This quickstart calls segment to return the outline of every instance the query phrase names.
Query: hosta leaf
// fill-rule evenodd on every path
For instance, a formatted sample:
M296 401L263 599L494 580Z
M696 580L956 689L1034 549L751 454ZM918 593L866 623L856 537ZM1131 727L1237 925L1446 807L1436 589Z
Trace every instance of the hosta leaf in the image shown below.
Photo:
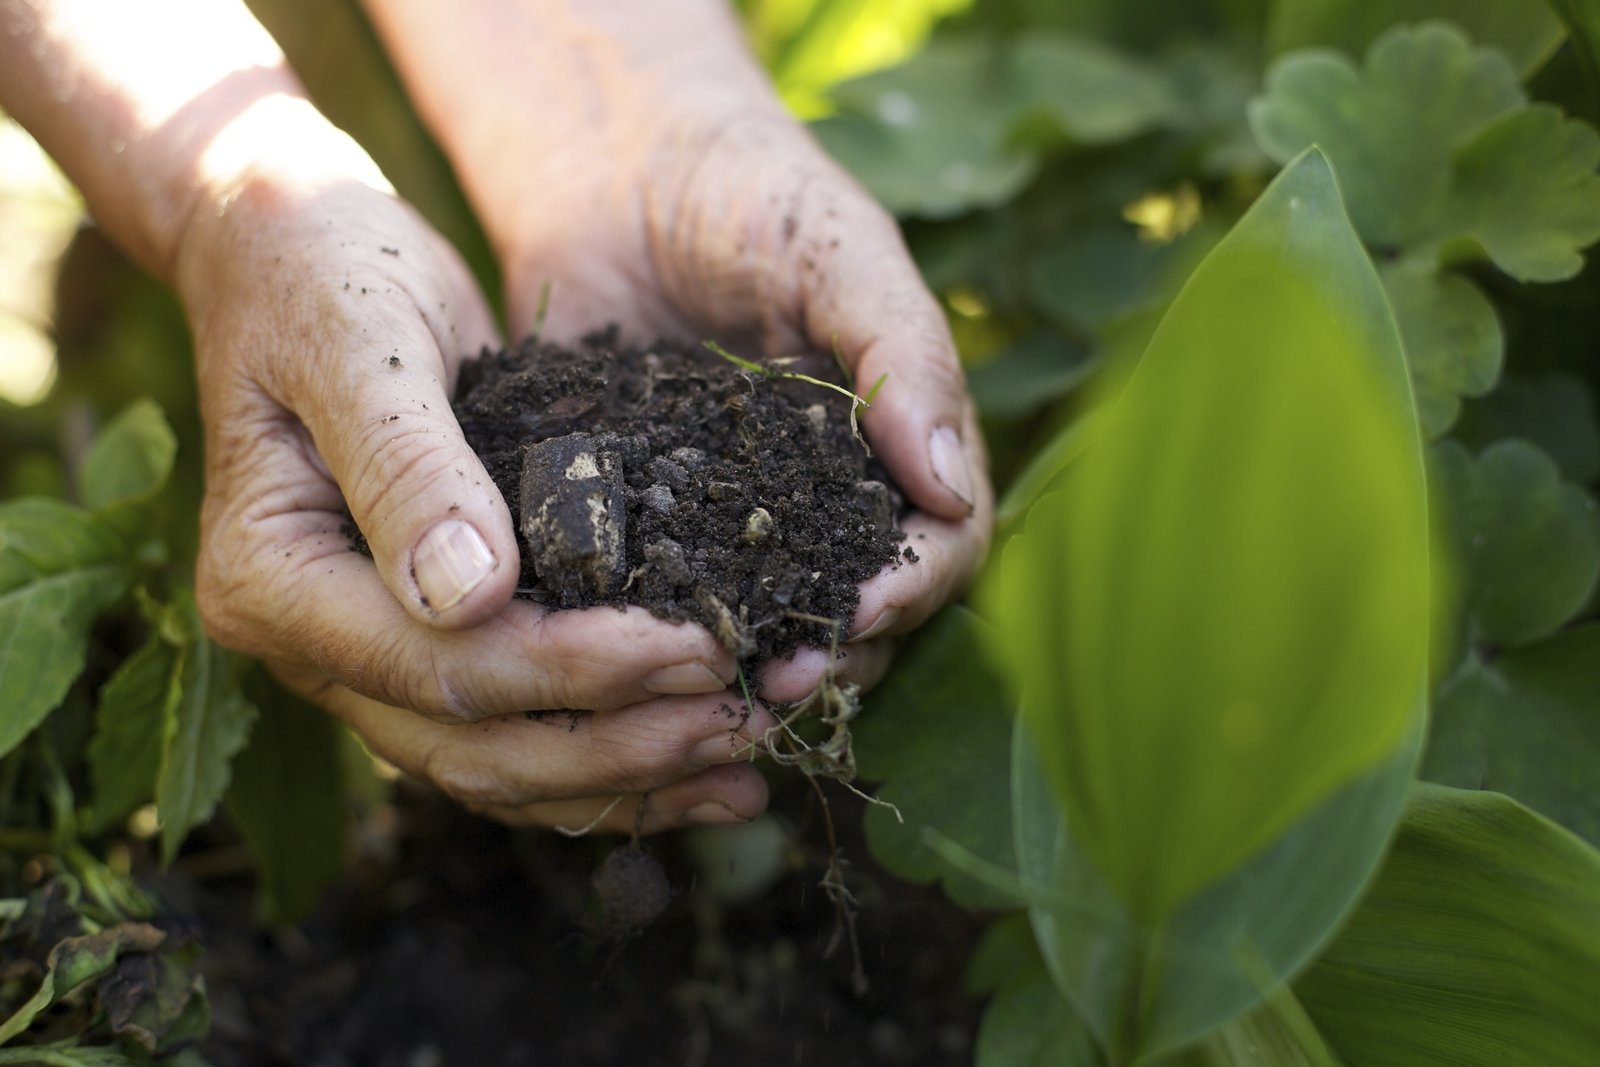
M114 531L90 513L59 501L32 497L0 505L0 694L0 756L13 749L63 698L83 667L89 628L98 613L121 597L129 581L120 559L124 547Z
M1434 473L1459 569L1466 641L1494 645L1527 643L1551 633L1573 616L1589 597L1600 571L1600 511L1588 493L1562 479L1552 460L1527 442L1512 439L1495 443L1474 458L1458 444L1445 441L1434 453Z
M1500 439L1522 437L1548 454L1567 479L1581 484L1600 478L1600 423L1596 417L1594 398L1587 383L1571 373L1553 372L1536 377L1506 376L1489 396L1467 407L1455 435L1474 448L1482 448Z
M1273 4L1268 40L1272 53L1318 45L1339 48L1354 55L1363 52L1374 39L1397 24L1442 18L1463 27L1474 40L1495 46L1525 72L1550 54L1560 42L1561 26L1545 5L1518 0L1390 0L1378 5L1367 0L1278 0Z
M1456 256L1463 241L1480 245L1495 263L1518 279L1548 281L1569 277L1581 268L1580 250L1600 237L1600 134L1544 105L1529 105L1510 63L1493 49L1475 48L1461 32L1443 23L1393 29L1373 43L1361 70L1340 54L1316 49L1289 54L1269 70L1265 95L1251 104L1252 127L1269 154L1284 161L1314 142L1324 150L1339 173L1352 219L1369 244L1434 259L1447 251Z
M1033 743L1018 724L1012 772L1017 859L1024 886L1033 896L1030 912L1039 944L1059 988L1076 1007L1102 1047L1113 1050L1114 1062L1142 1062L1188 1045L1260 1003L1275 984L1294 977L1333 936L1373 876L1402 811L1424 733L1420 718L1397 753L1327 798L1270 845L1186 901L1170 918L1156 924L1139 922L1088 859L1061 818Z
M1015 899L944 864L923 841L928 827L973 853L1008 869L1013 866L1008 779L1012 714L1004 681L985 661L981 648L983 623L963 607L947 608L920 632L914 644L898 658L894 673L871 697L871 711L852 725L858 769L863 778L884 782L876 795L899 808L903 823L887 808L873 806L866 815L867 839L876 859L897 875L919 883L941 878L950 897L969 907L1014 907Z
M135 501L152 495L162 487L171 471L176 454L176 439L159 406L147 399L135 401L110 422L92 443L79 474L80 489L84 502L93 509L105 509L119 503Z
M232 782L226 794L226 807L257 859L263 881L263 911L270 920L296 922L306 917L322 893L342 873L347 819L340 758L341 728L328 714L257 677L247 692L261 711L247 746L234 762Z
M1424 777L1439 784L1506 793L1596 844L1600 844L1600 624L1590 624L1528 647L1504 652L1489 663L1472 661L1436 696Z
M1103 1063L1089 1034L1051 981L1049 973L1037 966L1012 977L986 1008L977 1036L975 1067L1098 1067Z
M93 814L88 830L99 833L153 798L161 761L162 743L181 698L180 650L153 635L150 641L119 667L101 691L94 734L87 748L90 776L94 786Z
M1437 437L1452 426L1460 412L1460 398L1482 396L1494 388L1503 362L1504 340L1493 306L1473 283L1456 274L1440 274L1409 260L1389 267L1381 273L1403 339L1415 392L1419 417L1426 436Z
M170 863L189 830L209 817L222 797L231 775L231 761L248 739L257 711L241 690L241 659L204 636L190 596L184 603L191 639L184 650L181 677L182 695L163 742L163 755L156 788L156 802L161 824L161 840L163 860Z
M1419 784L1414 790L1398 838L1374 886L1340 936L1296 986L1298 996L1337 1056L1361 1067L1589 1067L1600 1047L1600 1014L1595 1011L1595 987L1600 978L1600 852L1505 796Z
M942 217L1003 202L1020 190L1037 172L1037 155L1009 144L1009 132L1030 105L1029 88L1018 78L1008 52L972 38L935 41L906 64L840 85L834 94L841 113L811 127L828 151L868 187L885 206L897 213Z
M1197 270L1166 316L1094 447L1065 474L1061 494L1040 500L1007 557L990 604L1016 657L1023 709L1077 844L1141 924L1152 925L1275 839L1316 805L1395 754L1422 709L1429 615L1425 493L1415 425L1398 337L1375 272L1344 215L1327 161L1313 151L1291 165Z

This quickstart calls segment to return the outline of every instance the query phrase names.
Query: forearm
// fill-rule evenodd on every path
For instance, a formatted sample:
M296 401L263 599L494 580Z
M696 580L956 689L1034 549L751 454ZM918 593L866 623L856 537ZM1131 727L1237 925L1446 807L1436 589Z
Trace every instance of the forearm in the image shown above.
M208 194L252 159L279 156L288 167L327 166L372 170L359 151L315 114L273 40L238 0L167 0L161 4L106 0L0 0L0 106L28 128L81 190L95 219L128 254L163 279L173 280L185 219Z
M517 236L534 230L522 216L527 212L560 209L546 198L551 191L572 189L575 179L604 180L604 175L638 175L645 153L680 121L702 131L745 114L782 115L782 106L752 56L726 0L469 0L447 5L428 0L363 0L421 115L443 147L491 237L505 256Z

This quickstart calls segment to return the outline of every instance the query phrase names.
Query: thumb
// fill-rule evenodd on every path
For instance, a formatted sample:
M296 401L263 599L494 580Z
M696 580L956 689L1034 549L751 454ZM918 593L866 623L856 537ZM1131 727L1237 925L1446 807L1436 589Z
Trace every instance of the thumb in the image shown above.
M444 349L493 343L495 335L487 312L476 299L453 311L458 326L438 324L394 291L369 290L361 318L367 328L346 333L359 337L318 370L319 381L297 408L369 545L381 577L392 593L416 619L445 630L476 625L498 613L513 596L520 568L519 554L507 505L452 415L447 388L455 354Z

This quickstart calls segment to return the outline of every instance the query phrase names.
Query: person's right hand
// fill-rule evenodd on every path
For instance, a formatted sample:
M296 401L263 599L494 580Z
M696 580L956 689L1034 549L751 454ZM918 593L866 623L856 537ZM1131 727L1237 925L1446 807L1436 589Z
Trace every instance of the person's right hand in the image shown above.
M765 709L743 723L732 658L702 627L658 621L640 609L548 612L513 595L520 568L509 510L452 417L449 400L460 356L497 341L491 316L459 258L415 213L396 199L358 150L302 105L325 157L357 160L333 172L290 173L251 161L210 180L188 214L175 270L194 336L206 449L206 486L196 590L206 627L221 643L264 659L280 677L347 721L377 754L476 809L513 822L581 827L612 806L601 828L632 829L635 805L612 803L619 795L649 792L644 829L748 819L764 808L767 787L748 759L748 742L773 724ZM373 559L353 552L341 530L347 508L369 541ZM524 713L560 708L593 713L536 717Z

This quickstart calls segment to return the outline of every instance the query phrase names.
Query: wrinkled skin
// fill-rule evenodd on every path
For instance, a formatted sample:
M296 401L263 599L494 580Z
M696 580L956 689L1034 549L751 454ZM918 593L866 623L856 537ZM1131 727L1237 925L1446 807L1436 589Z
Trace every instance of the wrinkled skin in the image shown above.
M511 516L451 417L448 402L462 355L499 342L491 316L455 253L380 182L336 175L284 175L269 164L244 168L214 186L186 227L176 272L195 336L208 454L198 594L207 626L220 641L265 659L282 678L347 721L377 753L477 810L516 823L631 830L636 806L616 796L648 793L643 829L752 818L766 803L766 785L749 760L752 745L775 721L764 705L742 726L724 710L742 707L732 659L701 627L656 621L640 609L551 613L512 596L519 569ZM974 417L942 313L919 279L892 222L765 96L730 113L717 93L661 100L643 77L597 122L573 122L560 155L482 154L442 137L503 261L512 334L526 332L545 281L554 285L547 335L569 340L604 321L618 321L630 338L719 336L775 355L837 347L859 382L889 377L862 427L918 510L905 525L922 563L885 571L866 585L837 672L868 687L886 670L894 642L962 588L985 550L992 506ZM419 550L431 529L469 523L491 563L471 587L441 597ZM760 693L770 701L798 700L821 679L827 654L814 651L759 668ZM372 545L374 560L350 552L339 529L346 503ZM580 709L591 714L528 717L542 709ZM929 445L942 426L943 466Z

